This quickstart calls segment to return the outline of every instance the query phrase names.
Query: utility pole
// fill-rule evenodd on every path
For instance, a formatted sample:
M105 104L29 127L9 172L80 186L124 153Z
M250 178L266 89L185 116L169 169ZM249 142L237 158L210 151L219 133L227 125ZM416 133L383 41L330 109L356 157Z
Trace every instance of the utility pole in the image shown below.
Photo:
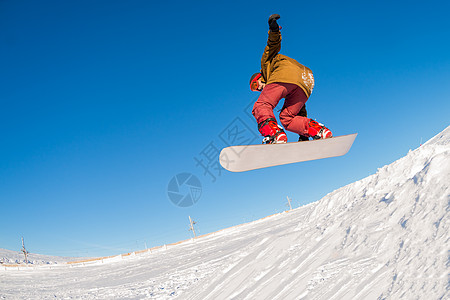
M291 201L291 200L287 195L288 205L290 208L289 210L292 210Z
M20 250L24 253L25 259L25 263L28 264L28 257L27 259L28 252L25 248L24 242L24 238L22 236L22 250Z
M193 231L194 237L195 239L196 237L196 233L194 227L194 226L196 223L196 222L192 220L190 216L189 215L190 227L189 231Z

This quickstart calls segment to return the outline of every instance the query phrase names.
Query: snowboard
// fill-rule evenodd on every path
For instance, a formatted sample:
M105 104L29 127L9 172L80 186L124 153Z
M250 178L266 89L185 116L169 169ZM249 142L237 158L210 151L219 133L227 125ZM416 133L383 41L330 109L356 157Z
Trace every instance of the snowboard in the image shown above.
M241 172L275 166L300 162L340 156L345 155L351 147L358 133L346 135L323 139L307 141L286 143L282 144L271 144L249 145L233 146L222 149L219 158L221 166L227 170L233 172Z

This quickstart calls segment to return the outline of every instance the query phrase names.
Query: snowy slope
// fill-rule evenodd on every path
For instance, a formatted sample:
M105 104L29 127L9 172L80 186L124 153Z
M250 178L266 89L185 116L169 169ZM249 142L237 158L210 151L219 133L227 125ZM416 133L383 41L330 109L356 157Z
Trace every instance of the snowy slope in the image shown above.
M80 259L78 258L65 257L53 256L43 255L32 253L28 253L28 262L32 264L57 264L75 260ZM0 249L0 264L18 264L25 263L25 259L24 254L20 251L13 251L4 249Z
M332 192L319 201L292 211L222 231L212 235L147 253L88 265L65 266L54 269L40 268L21 270L0 270L0 298L70 298L103 299L107 298L210 299L449 299L449 258L450 162L450 126L427 143L395 162L378 170L376 174Z

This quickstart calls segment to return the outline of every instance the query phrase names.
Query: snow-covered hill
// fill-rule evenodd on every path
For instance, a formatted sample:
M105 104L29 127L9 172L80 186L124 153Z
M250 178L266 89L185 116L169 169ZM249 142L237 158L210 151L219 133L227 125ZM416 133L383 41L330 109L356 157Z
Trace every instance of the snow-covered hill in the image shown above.
M36 265L60 264L79 259L79 258L64 257L54 256L43 255L32 253L28 253L28 263L31 264ZM23 253L19 251L13 251L4 249L0 249L0 264L25 264L25 258Z
M220 299L449 299L449 223L448 212L450 208L450 126L422 146L392 164L380 168L376 174L332 192L319 201L292 211L230 229L192 241L115 261L83 266L61 267L54 269L0 270L0 297L39 298L97 298Z

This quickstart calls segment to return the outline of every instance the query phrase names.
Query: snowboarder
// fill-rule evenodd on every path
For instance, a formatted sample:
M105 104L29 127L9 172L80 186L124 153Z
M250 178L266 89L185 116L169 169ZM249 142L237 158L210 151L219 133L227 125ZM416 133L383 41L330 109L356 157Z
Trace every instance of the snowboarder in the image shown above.
M262 143L287 143L287 137L282 127L278 125L274 115L273 110L282 98L286 98L279 116L282 124L287 130L299 134L299 141L308 140L310 136L314 139L328 138L332 137L331 131L322 124L308 118L306 111L305 104L312 92L314 85L314 78L311 70L289 57L278 53L281 48L281 38L280 27L276 21L281 17L277 14L274 14L269 17L269 31L268 41L261 60L261 71L252 75L250 82L250 87L252 91L260 91L261 94L253 107L252 113L257 121L258 129L264 138Z

